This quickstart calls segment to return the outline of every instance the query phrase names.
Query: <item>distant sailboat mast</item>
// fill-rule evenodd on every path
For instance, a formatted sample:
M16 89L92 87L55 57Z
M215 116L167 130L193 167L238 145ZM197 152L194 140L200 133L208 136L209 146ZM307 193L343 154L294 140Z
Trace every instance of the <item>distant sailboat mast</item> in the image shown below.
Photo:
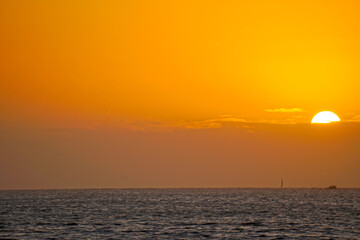
M283 188L283 179L281 179L281 188Z

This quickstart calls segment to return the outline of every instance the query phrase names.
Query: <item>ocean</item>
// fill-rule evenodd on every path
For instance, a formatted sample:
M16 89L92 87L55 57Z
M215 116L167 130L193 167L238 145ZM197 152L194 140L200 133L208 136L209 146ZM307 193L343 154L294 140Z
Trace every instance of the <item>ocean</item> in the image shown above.
M230 188L228 189L95 189L73 190L22 190L0 191L0 239L209 239L360 239L360 189L256 189Z

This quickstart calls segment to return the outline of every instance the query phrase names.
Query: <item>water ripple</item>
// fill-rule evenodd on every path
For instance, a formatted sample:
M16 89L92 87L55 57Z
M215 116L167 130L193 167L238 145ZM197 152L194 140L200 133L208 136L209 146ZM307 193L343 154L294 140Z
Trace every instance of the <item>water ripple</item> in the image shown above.
M100 189L98 190L49 190L27 191L0 191L1 208L0 213L0 239L63 239L117 239L121 238L140 239L179 239L198 238L255 239L359 239L360 233L360 189L340 189L336 190L314 189L158 189Z

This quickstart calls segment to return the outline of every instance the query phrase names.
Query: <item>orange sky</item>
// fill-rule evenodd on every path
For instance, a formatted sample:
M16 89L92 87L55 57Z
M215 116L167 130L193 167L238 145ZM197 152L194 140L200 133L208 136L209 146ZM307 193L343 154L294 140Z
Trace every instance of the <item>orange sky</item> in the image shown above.
M0 188L147 187L276 187L283 176L287 186L299 187L324 186L335 184L345 187L360 187L360 148L360 104L358 92L360 88L360 1L116 1L13 1L3 0L0 4ZM322 110L334 111L343 120L338 125L314 126L309 124L313 115Z

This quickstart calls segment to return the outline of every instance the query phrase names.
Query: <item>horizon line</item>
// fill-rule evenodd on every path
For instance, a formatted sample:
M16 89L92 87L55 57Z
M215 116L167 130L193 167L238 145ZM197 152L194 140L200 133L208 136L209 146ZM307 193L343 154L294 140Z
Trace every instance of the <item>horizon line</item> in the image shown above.
M150 190L175 189L280 189L278 190L285 189L326 189L329 187L282 187L284 188L278 187L123 187L125 188L108 187L90 188L92 187L88 188L43 188L15 189L17 188L11 189L0 189L0 191L42 191L63 190L144 190L148 189ZM360 189L360 187L337 187L337 189L335 190L342 189Z

